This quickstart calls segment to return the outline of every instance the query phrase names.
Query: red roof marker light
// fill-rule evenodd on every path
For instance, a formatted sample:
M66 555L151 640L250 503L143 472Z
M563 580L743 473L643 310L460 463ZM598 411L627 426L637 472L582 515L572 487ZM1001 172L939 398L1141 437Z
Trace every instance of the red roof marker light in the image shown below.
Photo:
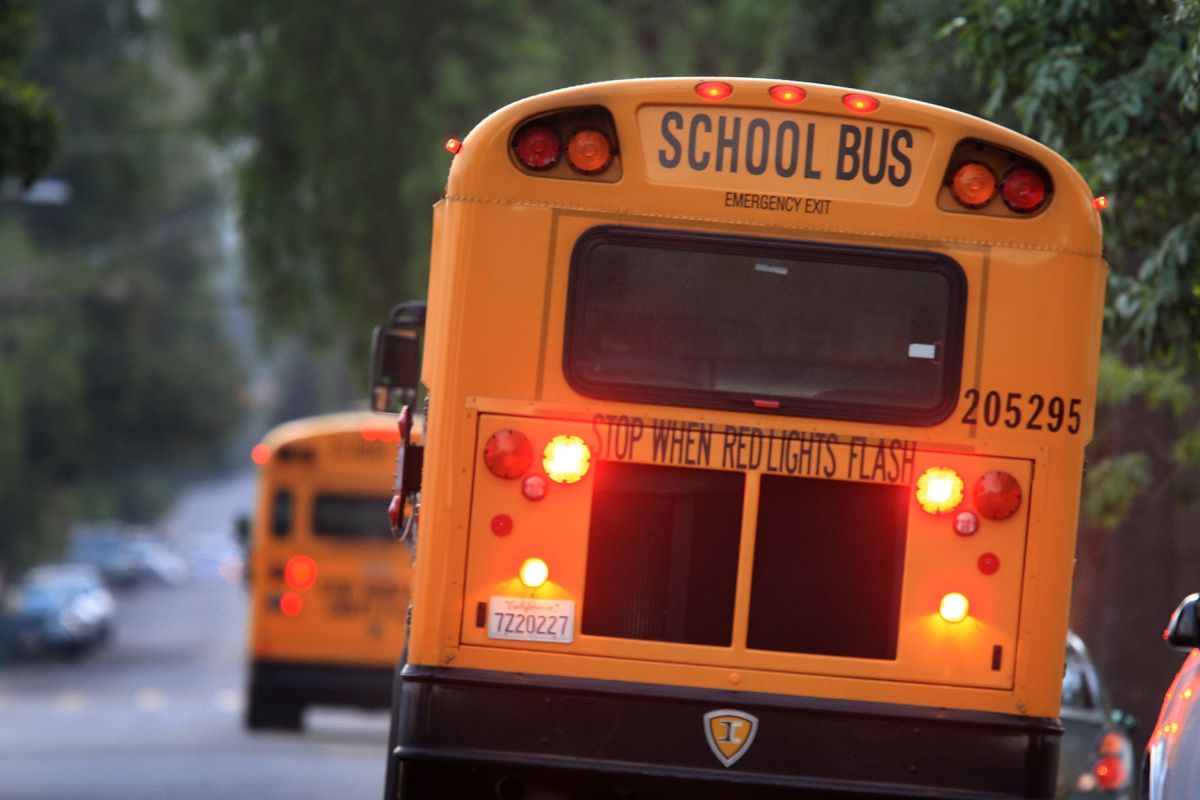
M775 85L769 91L770 97L777 102L786 105L794 105L803 101L806 97L806 93L804 89L800 87L791 85Z
M733 93L733 88L730 84L718 81L705 81L696 85L695 91L701 98L714 101L726 99Z
M851 93L843 96L843 105L850 110L859 113L869 113L878 109L879 105L879 101L873 97L865 94L857 93Z

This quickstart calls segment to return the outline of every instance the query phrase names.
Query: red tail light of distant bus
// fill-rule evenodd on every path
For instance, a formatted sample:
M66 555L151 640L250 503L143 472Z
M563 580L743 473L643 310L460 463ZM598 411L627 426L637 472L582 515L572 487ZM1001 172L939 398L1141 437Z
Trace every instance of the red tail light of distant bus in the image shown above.
M311 557L304 555L296 555L288 559L284 571L285 583L292 589L299 591L304 591L312 587L315 583L317 572L317 565Z
M590 450L584 441L576 436L561 435L553 438L544 450L543 466L549 478L558 483L570 484L578 481L588 472L590 465Z

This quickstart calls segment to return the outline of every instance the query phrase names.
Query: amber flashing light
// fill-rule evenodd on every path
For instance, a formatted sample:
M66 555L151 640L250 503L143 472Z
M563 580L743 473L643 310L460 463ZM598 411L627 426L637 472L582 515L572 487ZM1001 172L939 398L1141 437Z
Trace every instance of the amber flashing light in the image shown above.
M916 498L923 509L929 514L943 514L952 510L960 504L963 498L963 481L954 470L940 467L933 467L926 470L917 480Z

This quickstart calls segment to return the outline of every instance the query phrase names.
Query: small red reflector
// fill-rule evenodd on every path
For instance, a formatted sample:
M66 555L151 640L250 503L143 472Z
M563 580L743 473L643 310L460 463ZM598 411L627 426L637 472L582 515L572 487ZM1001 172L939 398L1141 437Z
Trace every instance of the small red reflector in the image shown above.
M280 611L287 616L296 616L301 613L303 606L303 600L301 596L294 592L288 592L280 597L279 602Z
M726 83L718 81L705 81L696 85L695 90L698 95L707 100L722 100L730 96L733 92L732 86Z
M972 491L972 500L979 513L990 519L1001 520L1011 517L1019 508L1022 495L1020 485L1013 476L1003 471L994 470L986 473L977 480Z
M802 102L806 97L806 93L804 89L798 86L786 85L775 85L769 90L769 94L773 100L779 103L787 105L793 105Z
M400 527L401 520L404 504L402 497L398 493L392 497L388 507L388 515L391 527L394 531Z
M590 129L582 129L572 135L568 144L568 162L572 168L585 175L597 174L608 167L612 159L612 148L607 136L598 130Z
M996 176L989 167L979 162L967 162L958 167L951 180L951 193L961 205L969 209L977 209L983 207L993 199L996 193Z
M453 154L457 154L461 150L463 145L462 141L455 138L449 138L444 145L447 151Z
M532 170L545 170L557 163L561 155L562 145L557 133L548 127L536 124L527 126L518 133L515 149L518 160L526 167Z
M497 514L491 519L490 526L493 533L498 536L506 536L513 531L513 520L508 514Z
M866 94L854 93L843 95L843 105L850 110L859 113L869 113L878 109L879 105L878 100Z
M1098 210L1103 210L1109 207L1109 201L1107 197L1102 196L1094 199L1092 203L1094 208Z
M757 408L773 410L778 409L781 407L780 401L775 400L757 399L752 400L753 405Z
M533 462L534 454L531 443L522 432L512 429L503 429L492 434L485 444L484 459L490 471L499 478L510 479L519 477L527 472Z
M1001 185L1001 196L1007 206L1018 213L1032 213L1043 206L1047 193L1046 179L1037 171L1027 167L1017 167L1007 172Z
M980 556L977 563L979 570L986 575L992 575L998 571L1000 564L999 558L996 554L988 552Z
M271 455L270 447L263 443L259 443L254 446L251 451L251 460L257 465L262 466L269 462Z
M292 589L299 591L305 591L314 585L317 573L317 567L315 562L311 557L304 555L294 555L287 561L284 572L285 583Z

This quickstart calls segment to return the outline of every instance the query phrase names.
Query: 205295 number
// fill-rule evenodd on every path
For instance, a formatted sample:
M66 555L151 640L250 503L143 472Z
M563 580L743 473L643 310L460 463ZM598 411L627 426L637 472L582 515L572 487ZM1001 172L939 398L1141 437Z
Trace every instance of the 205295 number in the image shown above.
M1082 400L1078 398L1064 398L1056 395L1048 396L1036 393L1027 395L1017 392L982 391L971 387L964 392L964 398L968 405L961 419L964 424L1013 429L1044 430L1054 433L1064 429L1071 434L1078 433L1082 426Z

